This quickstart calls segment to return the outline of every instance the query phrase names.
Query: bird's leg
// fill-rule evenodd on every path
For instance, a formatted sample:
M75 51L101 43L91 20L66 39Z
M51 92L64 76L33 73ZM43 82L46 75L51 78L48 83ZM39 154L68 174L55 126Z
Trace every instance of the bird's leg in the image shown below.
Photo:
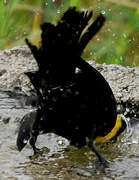
M39 134L39 132L38 127L41 116L42 109L38 108L37 111L37 115L34 123L32 127L32 130L30 134L31 134L31 137L29 142L33 149L34 153L35 154L40 153L40 149L35 146L36 141Z
M96 155L97 156L101 166L101 164L104 165L106 167L110 166L109 165L109 162L97 151L93 143L92 138L90 141L89 139L88 145L90 148Z
M40 152L40 149L35 146L35 144L37 139L37 135L32 135L32 137L31 137L29 142L33 149L35 155L36 154Z

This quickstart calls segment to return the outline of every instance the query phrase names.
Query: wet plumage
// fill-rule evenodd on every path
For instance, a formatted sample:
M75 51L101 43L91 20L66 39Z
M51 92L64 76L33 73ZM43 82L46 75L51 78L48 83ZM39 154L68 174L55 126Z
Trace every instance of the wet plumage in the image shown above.
M104 23L105 19L102 15L99 15L95 21L88 26L87 30L83 32L92 16L92 12L80 12L75 9L77 8L69 8L56 25L49 23L45 23L41 26L42 32L42 40L40 49L34 46L27 40L26 41L36 60L38 65L38 70L24 73L28 76L36 91L38 98L38 105L35 111L28 114L22 119L17 140L17 148L21 151L27 143L28 139L36 154L38 150L35 145L37 137L40 133L44 133L53 132L68 139L73 146L81 147L87 144L96 154L101 162L105 162L105 160L96 150L93 144L93 142L97 136L105 136L112 130L115 125L117 115L115 98L109 85L102 75L95 69L82 59L81 55L84 49L93 36L100 30Z

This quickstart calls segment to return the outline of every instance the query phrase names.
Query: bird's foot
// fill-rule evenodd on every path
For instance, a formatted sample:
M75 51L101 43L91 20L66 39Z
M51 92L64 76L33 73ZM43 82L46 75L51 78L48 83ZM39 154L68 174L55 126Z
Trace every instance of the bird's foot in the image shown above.
M105 171L105 168L108 168L110 166L110 162L108 162L104 157L103 161L96 161L93 166L93 167L95 174L99 172L97 171Z
M39 158L41 154L42 156L41 151L39 148L33 147L34 154L30 156L29 155L30 160L34 160L38 158L38 156Z
M109 163L110 164L102 155L99 157L98 165L99 163L100 165L105 167L105 168L109 167Z

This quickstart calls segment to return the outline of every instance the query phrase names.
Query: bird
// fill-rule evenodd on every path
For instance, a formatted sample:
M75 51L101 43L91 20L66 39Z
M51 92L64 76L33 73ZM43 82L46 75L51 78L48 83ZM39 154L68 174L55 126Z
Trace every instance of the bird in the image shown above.
M105 17L101 14L92 22L90 23L93 13L92 11L80 11L75 7L70 7L55 25L49 22L46 22L41 25L42 34L41 35L41 46L39 47L33 46L27 38L26 42L32 53L38 65L38 69L31 71L25 72L34 87L36 91L38 101L36 109L24 116L21 120L16 143L19 151L21 151L29 141L29 142L33 149L34 153L38 153L39 149L35 145L38 135L53 132L68 139L72 145L80 148L86 145L94 152L102 164L107 164L108 161L98 152L95 146L95 142L108 142L119 134L123 126L123 122L117 115L117 106L115 97L109 84L105 79L100 72L99 72L86 61L81 56L87 44L102 27L105 21Z

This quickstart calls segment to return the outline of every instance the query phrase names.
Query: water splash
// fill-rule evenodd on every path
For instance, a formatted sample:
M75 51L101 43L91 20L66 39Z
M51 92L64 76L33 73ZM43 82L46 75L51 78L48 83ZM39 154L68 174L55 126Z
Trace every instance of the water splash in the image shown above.
M131 125L131 121L133 121L129 118L126 118L125 115L121 114L119 116L121 117L123 121L125 121L127 129L126 127L126 133L122 139L121 138L121 142L128 144L128 145L133 144L138 144L139 142L139 140L138 133L139 135L138 130L139 126L138 125L134 126Z
M127 128L127 132L130 136L132 134L132 130L130 122L130 118L126 118L123 114L118 115L122 118L121 119L125 121Z
M25 144L29 141L25 139L23 141L24 145Z

